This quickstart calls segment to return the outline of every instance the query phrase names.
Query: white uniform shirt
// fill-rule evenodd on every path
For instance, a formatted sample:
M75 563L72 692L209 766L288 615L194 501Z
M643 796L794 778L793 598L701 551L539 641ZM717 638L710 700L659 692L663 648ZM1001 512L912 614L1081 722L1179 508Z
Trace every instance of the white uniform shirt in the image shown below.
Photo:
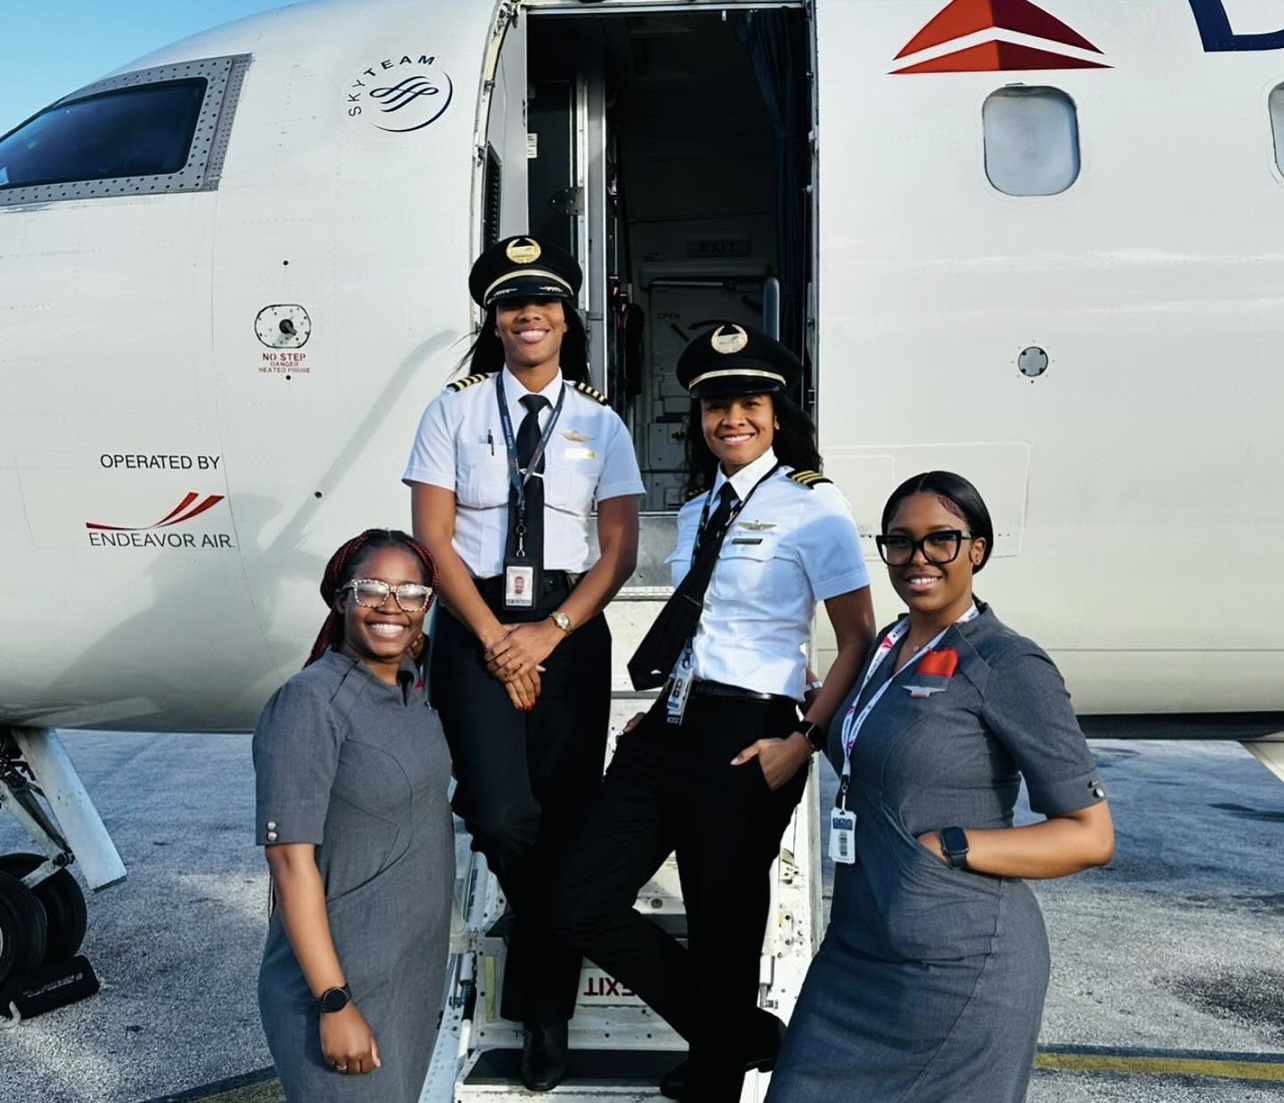
M831 482L805 486L788 478L789 468L779 469L750 496L724 540L706 596L693 648L695 677L802 700L804 690L806 653L816 603L870 585L859 536L848 502ZM701 495L684 505L678 516L677 547L668 560L675 587L687 574L707 495ZM772 449L730 478L737 497L742 501L777 461ZM709 511L716 509L718 494L727 477L718 469Z
M508 529L509 481L506 449L493 375L484 381L440 394L425 408L402 481L438 486L455 492L457 511L453 547L477 579L501 575ZM591 566L587 525L595 503L616 497L645 493L629 433L616 412L568 384L563 408L545 454L544 568L582 573ZM519 400L529 393L506 367L501 373L515 437L527 412ZM550 403L540 413L541 431L552 416L563 382L561 372L541 393Z

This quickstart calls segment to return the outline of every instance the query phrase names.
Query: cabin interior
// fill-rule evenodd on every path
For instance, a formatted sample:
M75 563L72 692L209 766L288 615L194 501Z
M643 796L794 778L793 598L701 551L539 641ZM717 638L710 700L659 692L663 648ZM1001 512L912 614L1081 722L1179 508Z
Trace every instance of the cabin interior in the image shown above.
M810 27L799 7L729 8L701 5L700 10L628 11L601 7L585 13L527 11L504 39L492 101L484 194L485 244L527 227L540 240L555 241L578 256L587 275L581 303L588 324L592 377L632 428L647 491L646 511L672 512L684 497L685 423L690 401L673 374L678 354L690 338L712 323L729 320L754 324L778 336L809 362L808 336L812 330L812 108ZM795 398L809 408L814 396L807 376Z

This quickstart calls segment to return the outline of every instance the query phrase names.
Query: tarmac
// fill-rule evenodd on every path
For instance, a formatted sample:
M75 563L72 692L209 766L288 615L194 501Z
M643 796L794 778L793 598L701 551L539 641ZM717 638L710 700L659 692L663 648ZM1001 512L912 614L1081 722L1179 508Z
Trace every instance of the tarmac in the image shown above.
M1118 831L1117 857L1109 867L1037 886L1053 949L1053 969L1029 1103L1160 1101L1167 1103L1279 1103L1284 1091L1284 786L1237 743L1094 741ZM267 878L262 856L252 844L253 775L246 735L161 735L67 732L63 738L129 869L128 881L89 899L90 925L84 948L103 985L97 997L0 1030L0 1099L37 1103L279 1103L255 1002L255 979L267 918ZM12 819L0 818L0 852L30 848ZM833 798L828 778L821 802Z

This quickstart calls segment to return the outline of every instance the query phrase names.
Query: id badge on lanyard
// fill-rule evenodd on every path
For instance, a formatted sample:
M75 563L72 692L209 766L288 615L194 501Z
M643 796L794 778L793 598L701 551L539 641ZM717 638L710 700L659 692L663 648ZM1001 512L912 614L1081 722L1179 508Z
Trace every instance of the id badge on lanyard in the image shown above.
M857 817L846 808L846 797L850 786L852 749L866 720L897 675L888 678L858 713L857 701L877 670L909 631L909 622L907 618L898 623L883 639L862 680L861 687L846 713L842 727L842 741L844 759L836 806L831 812L830 858L837 863L854 864L856 860L855 835ZM933 649L950 629L951 624L920 649L898 674L913 667L922 656ZM978 609L974 603L954 624L966 623L978 615Z
M690 693L694 674L693 645L689 640L676 664L669 680L666 701L666 719L669 724L681 724Z
M503 609L508 610L527 610L533 608L541 587L541 561L526 554L524 542L526 534L526 484L543 458L564 404L567 387L563 384L552 413L531 456L527 469L523 472L519 465L515 436L504 392L502 373L496 379L496 395L507 454L510 484L516 493L518 510L517 529L518 538L517 555L505 555Z
M829 856L835 863L855 864L855 840L856 818L855 814L842 808L835 807L831 812L831 828L829 844Z
M513 557L506 557L504 569L504 589L503 608L510 610L529 609L533 607L540 580L538 569L527 560L520 560Z

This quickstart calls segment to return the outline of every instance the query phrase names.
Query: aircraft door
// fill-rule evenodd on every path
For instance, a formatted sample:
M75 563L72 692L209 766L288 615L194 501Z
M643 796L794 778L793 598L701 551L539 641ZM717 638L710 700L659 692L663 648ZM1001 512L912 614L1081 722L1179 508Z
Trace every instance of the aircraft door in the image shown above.
M540 240L551 241L575 255L583 267L585 278L579 305L588 330L590 374L593 384L605 391L622 411L628 394L626 329L631 316L622 269L614 143L608 126L607 83L596 56L532 55L528 115L530 232Z
M812 159L810 153L810 23L807 10L767 3L753 10L712 4L689 9L656 11L609 0L581 16L532 10L530 26L531 231L572 249L586 270L582 306L589 329L591 377L631 424L647 489L646 510L668 512L679 507L684 491L686 396L673 375L677 356L688 340L712 322L725 320L777 327L782 339L802 355L810 337Z
M518 8L507 27L493 42L487 66L490 88L482 184L481 247L485 248L504 237L529 231L539 236L541 228L530 224L528 210L528 165L529 161L526 71L527 65L527 34L525 8Z

